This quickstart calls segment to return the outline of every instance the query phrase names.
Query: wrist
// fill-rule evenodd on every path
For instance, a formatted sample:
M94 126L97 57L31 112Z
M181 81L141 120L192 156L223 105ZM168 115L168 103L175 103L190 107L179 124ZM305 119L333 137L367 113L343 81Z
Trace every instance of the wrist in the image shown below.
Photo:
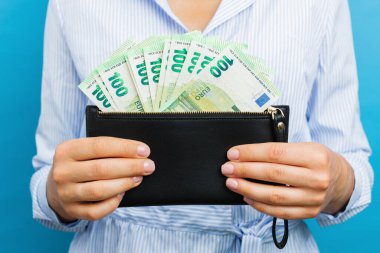
M345 159L345 158L340 155L335 153L337 162L336 170L338 171L336 180L334 186L331 191L332 197L329 203L323 211L330 214L336 214L344 210L352 195L354 189L355 181L355 177L354 172L351 166Z

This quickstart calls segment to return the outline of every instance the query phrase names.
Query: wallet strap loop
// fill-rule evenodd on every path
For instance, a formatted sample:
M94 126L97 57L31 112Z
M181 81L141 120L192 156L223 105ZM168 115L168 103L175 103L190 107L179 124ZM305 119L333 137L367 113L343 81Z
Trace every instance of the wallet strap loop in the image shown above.
M284 115L281 111L281 113L275 113L273 116L273 126L276 139L279 142L288 142L288 138L286 128L286 124ZM272 231L272 235L274 243L278 249L283 249L287 243L289 231L288 230L288 220L284 220L284 233L282 238L280 242L278 242L276 234L277 218L275 217L273 218Z
M274 243L278 249L283 249L287 243L289 231L288 233L288 220L284 220L284 233L282 238L280 242L278 242L276 234L276 228L277 218L274 217L273 219L272 230L272 235Z

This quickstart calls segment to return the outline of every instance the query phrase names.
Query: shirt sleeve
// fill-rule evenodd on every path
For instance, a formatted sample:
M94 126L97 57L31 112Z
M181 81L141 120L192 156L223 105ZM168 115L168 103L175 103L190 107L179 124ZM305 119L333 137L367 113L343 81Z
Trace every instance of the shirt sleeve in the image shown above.
M333 215L322 213L316 219L322 227L340 223L350 218L368 206L371 200L371 192L373 184L373 171L369 162L371 151L360 120L360 111L358 99L358 82L349 9L347 0L328 1L329 10L326 24L327 28L321 45L318 75L314 84L311 98L309 102L307 115L312 141L321 143L344 156L354 170L355 178L354 190L349 202L343 211Z
M31 179L30 185L30 189L32 197L33 213L33 217L48 227L65 231L81 231L85 229L88 221L81 220L68 224L62 223L56 214L49 206L46 195L46 187L47 179L52 163L53 158L57 145L67 140L71 139L78 138L80 135L85 107L87 101L77 87L79 80L70 53L68 46L65 40L62 20L56 0L50 0L48 8L45 29L44 60L41 97L41 111L36 136L37 153L33 159L33 166L36 170Z

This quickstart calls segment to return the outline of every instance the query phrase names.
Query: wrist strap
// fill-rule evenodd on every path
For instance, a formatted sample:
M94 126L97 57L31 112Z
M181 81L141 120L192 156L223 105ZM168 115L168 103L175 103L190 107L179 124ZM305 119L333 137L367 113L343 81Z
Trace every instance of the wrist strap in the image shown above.
M276 232L277 218L275 217L273 218L272 231L272 235L274 243L278 249L283 249L287 243L289 231L288 230L288 220L284 220L284 233L282 238L280 242L278 242L276 234Z

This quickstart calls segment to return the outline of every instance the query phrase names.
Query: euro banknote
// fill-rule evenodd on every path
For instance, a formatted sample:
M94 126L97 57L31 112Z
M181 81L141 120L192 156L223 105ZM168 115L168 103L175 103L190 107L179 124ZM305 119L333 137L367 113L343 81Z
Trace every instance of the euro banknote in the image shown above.
M153 36L137 44L134 39L129 39L98 67L92 71L79 87L92 103L96 105L103 112L171 112L194 111L239 111L262 112L274 103L282 95L272 82L274 72L266 66L264 60L249 54L249 50L245 44L222 40L216 37L205 37L198 31L189 33L159 36Z
M262 112L278 99L280 95L279 90L268 80L266 76L259 73L255 73L254 69L258 68L253 61L240 50L231 46L226 48L203 69L202 73L196 76L190 82L183 86L178 96L167 102L164 106L161 111L166 112L177 112L185 110L192 111L247 111Z

